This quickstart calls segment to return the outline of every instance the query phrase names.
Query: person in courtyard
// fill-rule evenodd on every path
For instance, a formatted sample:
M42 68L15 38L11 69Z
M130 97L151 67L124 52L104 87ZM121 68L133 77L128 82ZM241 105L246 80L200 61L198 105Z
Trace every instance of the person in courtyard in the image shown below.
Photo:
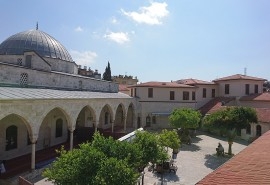
M222 145L220 144L222 143L218 143L218 148L217 146L216 150L218 157L220 155L224 156L224 149Z

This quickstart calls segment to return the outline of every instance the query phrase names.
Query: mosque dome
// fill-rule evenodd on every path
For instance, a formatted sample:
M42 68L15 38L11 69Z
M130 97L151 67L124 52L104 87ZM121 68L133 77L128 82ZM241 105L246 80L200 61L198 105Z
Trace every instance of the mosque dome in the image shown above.
M46 33L37 29L35 30L30 30L22 32L16 34L11 36L4 41L0 44L0 55L22 55L26 51L34 51L40 55L41 57L58 58L62 60L73 62L73 61L70 55L65 47L53 37Z

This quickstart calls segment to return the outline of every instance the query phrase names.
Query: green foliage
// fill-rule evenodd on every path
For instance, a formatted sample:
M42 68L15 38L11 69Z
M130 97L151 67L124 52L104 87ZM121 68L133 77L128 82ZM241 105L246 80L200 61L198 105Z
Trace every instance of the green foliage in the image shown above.
M60 155L50 168L45 169L43 175L52 181L59 185L64 185L68 184L81 185L95 184L94 180L97 173L100 167L100 161L106 160L106 156L101 152L87 144L82 144L79 149L74 149L70 152L64 151L63 148L60 152Z
M232 155L232 143L234 140L236 136L236 131L234 130L238 130L246 128L250 123L255 123L258 121L256 112L253 108L247 107L227 107L227 108L217 111L207 116L203 119L204 126L209 129L211 130L216 129L216 128L222 130L220 131L226 130L227 132L226 134L228 139L229 145L228 151L229 155Z
M101 165L100 169L97 174L96 179L96 184L99 185L126 185L135 184L136 181L139 176L139 174L134 174L134 170L130 168L129 167L128 163L124 160L118 160L115 158L108 158L110 159L101 161Z
M189 108L183 108L179 109L175 109L169 117L169 120L171 125L176 128L181 128L185 129L190 128L197 128L199 125L199 121L200 123L201 116L200 112L197 111L193 109Z
M256 112L253 108L247 107L227 107L227 108L217 111L205 117L203 121L205 126L208 128L216 128L229 130L238 129L242 129L247 127L249 123L254 123L258 122Z
M106 68L105 67L105 72L103 74L103 80L112 81L111 72L110 64L108 61L108 64Z
M142 152L141 165L141 166L145 166L149 163L147 162L154 162L162 160L166 160L168 157L168 155L164 148L165 147L160 146L159 143L158 139L157 134L152 133L145 131L141 132L136 132L136 136L133 140L132 143L138 146L139 150Z
M159 143L161 146L168 147L172 149L178 149L180 146L180 140L176 130L169 131L165 129L159 134L158 140L159 138Z
M122 141L122 142L113 139L112 137L106 138L101 135L97 132L96 132L93 137L92 146L97 149L98 149L104 153L108 157L112 157L116 158L120 160L127 160L128 164L134 168L138 168L141 162L142 154L138 146L136 145L132 145L131 143Z
M60 155L50 168L46 169L43 175L56 184L63 185L69 184L80 185L94 185L98 184L102 185L111 184L121 184L126 185L135 184L137 178L139 174L137 170L140 163L141 154L137 147L137 146L130 144L132 143L116 141L111 138L105 138L98 133L95 133L93 142L91 144L89 143L81 144L79 149L74 149L71 151L59 150ZM118 180L122 180L121 182Z

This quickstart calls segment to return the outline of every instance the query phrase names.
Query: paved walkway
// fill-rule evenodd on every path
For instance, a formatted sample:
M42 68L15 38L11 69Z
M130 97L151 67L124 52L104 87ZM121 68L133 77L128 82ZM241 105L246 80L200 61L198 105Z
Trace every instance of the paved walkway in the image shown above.
M145 170L144 185L157 185L161 184L166 185L193 185L195 184L207 175L213 171L229 159L228 157L219 157L215 155L216 149L219 141L223 146L226 153L228 150L228 143L226 142L226 138L217 138L203 134L200 134L196 136L198 137L192 138L192 145L187 145L183 144L178 154L174 164L178 166L177 174L171 173L165 173L162 175L155 172L149 172L147 169ZM233 143L232 150L234 154L238 153L246 147L247 143L241 139L241 141Z

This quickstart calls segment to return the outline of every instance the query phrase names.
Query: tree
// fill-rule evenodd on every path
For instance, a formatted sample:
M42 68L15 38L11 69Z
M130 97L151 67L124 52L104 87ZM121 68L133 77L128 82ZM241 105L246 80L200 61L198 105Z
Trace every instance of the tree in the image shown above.
M129 167L128 162L125 160L119 160L115 158L108 158L110 159L101 161L101 166L97 174L96 179L97 180L96 183L98 185L126 185L135 184L139 176L139 174L138 173L134 173L134 170L133 169Z
M94 185L112 185L116 184L125 185L135 184L139 176L137 168L140 161L140 152L136 146L130 143L117 141L110 138L105 138L98 133L95 133L93 142L81 144L79 149L74 149L71 151L60 150L60 155L50 168L46 169L43 175L56 184L63 185L67 184Z
M105 67L105 72L103 74L103 80L112 81L111 72L110 64L108 61L108 64L106 68Z
M158 138L160 145L168 148L168 147L174 150L174 152L178 151L178 150L180 146L180 140L176 131L177 130L172 130L170 131L165 129L159 134Z
M183 129L183 133L181 137L181 140L185 140L188 138L190 138L188 129L194 128L192 129L198 128L201 117L201 116L200 112L190 108L182 108L180 109L175 109L171 114L169 117L170 124L174 127L178 129L179 128Z
M217 111L207 116L203 119L203 124L208 128L217 128L221 130L225 130L227 131L227 135L229 147L228 152L229 155L232 155L232 145L235 138L237 134L236 135L236 130L240 130L246 128L251 123L257 123L257 120L258 121L256 112L253 108L247 107L227 107L227 108Z
M60 156L53 162L51 167L46 169L43 174L46 177L51 181L52 181L59 185L74 184L86 185L91 184L95 184L95 178L100 167L100 161L106 160L106 155L94 148L88 144L81 144L79 149L74 149L71 151L66 151L62 148L59 152Z
M132 141L132 143L136 145L142 153L141 164L142 165L140 165L142 169L146 166L147 166L149 162L156 163L163 161L166 161L164 160L168 159L168 155L166 151L165 152L164 147L160 146L158 140L157 134L152 133L145 131L141 132L136 132L135 138Z

